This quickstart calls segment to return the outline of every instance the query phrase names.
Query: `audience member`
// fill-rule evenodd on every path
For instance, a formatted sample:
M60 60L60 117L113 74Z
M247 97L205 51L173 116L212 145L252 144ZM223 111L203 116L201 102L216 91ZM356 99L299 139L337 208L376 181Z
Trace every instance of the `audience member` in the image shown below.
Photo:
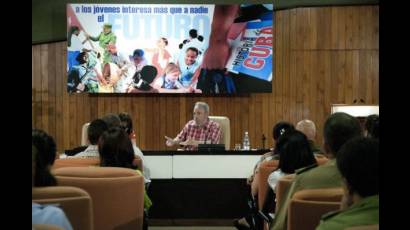
M108 114L101 118L101 120L105 122L106 126L107 126L104 131L111 127L120 125L120 120L118 116L114 114ZM84 146L81 146L73 148L74 149L65 150L65 154L61 155L60 154L60 158L64 158L67 156L75 156L80 153L83 152L89 147L90 141L88 134L88 128L87 131L88 145ZM92 152L94 151L94 154L91 153L91 155L93 155L97 154L96 156L98 156L98 154L99 153L91 149L94 147L91 147L90 152ZM97 122L96 126L100 126L97 129L101 129L101 122ZM98 142L98 138L97 140L96 144ZM94 129L95 132L97 130L95 129ZM101 135L102 131L100 134Z
M341 210L329 213L323 216L317 230L341 230L352 226L371 225L379 224L379 143L377 139L373 139L361 137L362 138L355 138L347 142L340 150L337 155L337 167L342 176L342 186L344 190L344 197ZM364 161L366 165L364 166Z
M133 123L131 117L128 113L121 113L118 115L121 121L120 125L124 130L126 132L132 143L134 154L142 160L143 170L142 168L145 181L146 184L151 182L150 177L150 170L147 165L147 163L144 159L144 157L143 153L138 147L136 144L136 138L135 133L133 129Z
M259 168L260 164L267 161L276 160L279 158L279 154L276 152L276 148L273 148L273 150L261 156L259 160L255 165L253 172L254 173L247 178L247 183L251 188L251 201L257 199L259 184L260 183L257 175L259 172ZM281 122L276 123L272 130L272 136L275 144L276 144L280 136L285 134L294 130L294 126L291 123L283 121L279 121ZM239 229L246 229L250 228L250 224L249 226L251 215L235 220L234 221L234 225ZM261 182L264 183L266 182Z
M276 230L287 229L287 220L288 206L294 193L303 189L323 188L336 187L340 187L341 181L341 176L336 166L336 159L337 153L343 144L350 139L361 135L361 128L359 122L356 118L344 113L334 113L328 117L324 125L324 132L323 130L325 154L330 160L325 164L317 167L317 165L306 167L297 171L296 176L292 183L279 208L276 212L275 218L271 229Z
M48 205L44 205L32 202L32 224L46 224L59 226L65 230L71 230L73 229L70 223L63 210L60 208L50 204Z
M137 166L133 165L134 157L134 152L133 147L131 141L128 137L124 130L119 127L112 127L106 131L102 134L98 143L98 147L100 159L100 166L113 167L123 167L128 168L137 169Z
M268 179L268 183L271 188L269 188L267 194L273 198L267 197L270 203L274 203L274 192L276 188L276 185L280 177L290 174L295 173L295 170L304 167L315 164L316 162L313 152L312 152L307 138L302 132L295 130L291 128L290 130L283 132L281 136L278 137L275 148L275 153L279 155L279 164L277 170L271 173ZM247 218L243 218L234 222L235 227L239 229L250 229L251 225L250 226L252 216L248 216ZM282 124L291 125L288 123L280 123ZM292 125L287 127L293 127Z
M319 146L315 144L316 134L316 127L314 122L310 120L306 119L299 121L296 126L296 130L298 130L305 134L307 137L311 148L314 154L321 154L322 152L322 151Z
M277 142L275 150L279 155L279 162L278 169L271 173L268 179L268 183L274 192L275 191L277 183L280 177L286 175L295 173L295 170L308 166L315 164L316 160L310 147L310 142L305 134L297 130L293 130L282 135Z
M373 114L374 115L370 115L366 118L365 125L365 136L373 138L379 138L379 115Z
M255 176L258 172L260 164L267 161L274 160L278 160L279 156L274 147L273 151L267 153L263 155L262 156L259 161L255 165L253 173L247 180L248 185L251 185L251 192L253 197L257 196L259 186L259 182L257 177ZM272 134L275 145L281 135L295 130L294 126L290 123L285 121L280 121L273 127Z
M35 158L35 169L34 186L36 187L49 186L53 186L57 185L57 181L51 173L50 170L52 165L53 165L56 158L56 145L54 139L42 130L36 129L32 129L32 144L37 151Z
M141 169L139 169L133 163L135 157L133 147L130 139L127 134L122 128L118 127L113 127L103 133L98 144L98 148L100 156L100 166L105 167L121 167L126 168L135 169L138 174L142 175ZM147 219L148 215L147 213L149 209L152 205L152 203L145 190L144 191L144 229L147 229Z
M222 133L220 126L217 122L211 121L208 116L209 116L209 107L207 103L203 102L196 102L194 107L193 114L194 119L189 121L184 127L180 133L173 139L166 136L166 146L173 146L178 144L183 145L185 150L196 150L199 144L207 143L214 144L218 144L220 140Z
M73 229L71 225L64 212L60 208L53 205L43 205L36 203L32 202L32 224L48 224L55 225L61 227L65 230L71 230ZM36 176L37 166L37 157L38 153L36 147L32 144L32 185L34 185Z
M108 128L109 129L113 127L120 127L121 123L121 121L118 115L112 113L108 113L110 114L106 114L104 117L100 118L107 124Z
M108 129L108 125L101 119L97 119L92 121L88 127L87 131L87 135L89 144L87 148L82 152L68 158L76 158L95 157L99 157L98 148L98 141L103 132L107 130Z

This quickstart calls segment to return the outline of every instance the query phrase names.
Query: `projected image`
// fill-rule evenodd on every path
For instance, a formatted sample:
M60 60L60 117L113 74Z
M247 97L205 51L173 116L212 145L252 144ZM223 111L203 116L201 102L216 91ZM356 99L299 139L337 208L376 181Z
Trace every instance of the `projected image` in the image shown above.
M67 92L72 93L190 93L207 94L228 94L262 92L272 92L273 14L273 4L206 5L160 4L67 4Z

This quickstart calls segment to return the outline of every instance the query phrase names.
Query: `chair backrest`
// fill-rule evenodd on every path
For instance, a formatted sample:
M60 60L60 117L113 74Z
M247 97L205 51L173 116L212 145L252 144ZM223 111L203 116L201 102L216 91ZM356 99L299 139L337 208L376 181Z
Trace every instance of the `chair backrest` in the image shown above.
M88 126L90 125L89 121L88 123L86 123L82 126L81 141L81 146L83 146L87 145L88 139Z
M228 117L224 116L209 116L209 119L215 122L219 123L222 133L221 138L219 143L221 144L225 144L225 149L228 150L230 149L230 121Z
M79 167L94 166L98 166L100 162L100 158L98 157L91 157L89 158L72 158L56 159L52 167L52 171L53 170L64 167Z
M279 178L278 182L276 186L276 206L275 210L279 210L280 205L281 205L283 200L286 196L294 178L295 174L291 174Z
M288 175L283 177L279 179L276 189L276 210L278 210L282 201L283 197L286 196L288 190L293 180L294 176L294 174L290 175ZM317 162L318 165L321 165L325 164L328 160L329 159L323 156L315 156L315 158ZM267 178L263 180L266 180L267 182Z
M54 170L58 184L79 187L87 191L93 200L94 225L95 229L103 230L114 229L142 229L143 217L143 209L144 181L143 176L139 175L135 170L125 168L111 167L65 167Z
M288 230L308 230L315 229L320 222L321 216L331 211L340 210L341 201L343 196L343 190L340 186L340 188L331 188L309 189L302 190L295 193L292 198L289 204L288 213Z
M269 160L271 161L266 161L261 163L259 167L258 173L255 176L254 180L257 180L257 184L258 188L257 187L258 194L257 192L258 200L258 204L259 210L261 210L266 199L266 195L268 188L269 184L268 186L267 180L270 174L277 169L279 161L277 160Z
M56 159L52 167L52 170L65 167L82 167L95 166L99 166L100 164L100 158L98 157L92 157L88 158L72 158ZM135 164L142 173L143 171L143 164L142 160L139 156L135 156L133 163L134 166Z
M59 204L59 206L65 213L73 228L75 229L93 230L93 223L92 200L90 196L87 192L82 189L74 187L64 186L51 186L47 187L32 187L32 201L36 203L43 204ZM51 228L47 228L37 228L40 229L53 229Z

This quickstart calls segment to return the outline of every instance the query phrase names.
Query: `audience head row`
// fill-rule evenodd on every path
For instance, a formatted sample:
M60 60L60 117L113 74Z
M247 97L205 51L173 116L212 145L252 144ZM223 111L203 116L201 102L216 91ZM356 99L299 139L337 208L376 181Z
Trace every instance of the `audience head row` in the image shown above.
M100 119L93 120L88 127L87 131L90 144L95 145L97 145L99 137L101 136L103 132L114 127L120 127L130 136L133 131L133 125L131 116L127 113L121 113L117 115L115 114L108 114L102 118Z
M129 137L133 129L131 116L126 113L120 113L119 115L113 114L108 114L102 118L91 121L87 131L87 135L90 145L98 145L101 161L101 166L125 167L130 168L135 168L132 164L134 157L134 152L131 141ZM56 158L56 144L53 138L44 131L37 129L32 129L32 147L33 169L33 185L37 187L42 186L52 186L57 185L57 181L51 173L50 170Z
M119 114L108 114L101 119L101 120L105 122L107 126L105 130L100 133L99 141L97 141L98 146L98 150L100 158L100 165L104 167L114 167L137 168L133 164L134 158L135 158L133 146L130 138L133 131L133 126L132 119L130 115L126 113L121 113ZM89 130L91 127L91 125L94 121L90 123Z
M109 114L100 119L93 120L88 127L88 138L91 145L98 145L101 160L101 166L112 166L133 168L134 152L132 143L129 137L133 129L132 120L129 114L125 113L117 114ZM309 120L303 120L297 123L296 129L291 123L283 121L277 123L273 129L273 137L276 142L275 153L279 154L280 158L279 168L286 173L294 173L295 169L315 163L315 159L308 141L316 135L316 128L314 123ZM335 113L328 117L324 125L323 133L326 151L329 157L337 157L339 151L345 142L356 137L360 137L362 133L359 122L356 118L344 113ZM33 156L35 160L35 173L34 186L44 186L55 185L56 181L49 171L56 158L56 145L54 139L42 130L33 129L32 134ZM378 116L371 116L367 119L366 126L368 130L368 136L374 137L378 136ZM196 106L206 111L209 111L205 104L197 103Z
M279 168L285 173L293 173L296 169L307 166L316 162L309 141L314 141L316 134L316 127L313 121L305 119L298 122L295 129L291 123L284 121L278 122L273 129L273 137L276 142L274 152L279 155ZM324 142L325 150L329 158L335 158L338 152L345 142L353 138L362 136L362 132L359 121L358 119L345 113L336 113L329 116L325 122L323 130ZM366 123L377 123L376 125L369 125L369 130L377 130L372 127L378 127L378 117L376 116L369 116ZM374 137L369 131L368 136Z

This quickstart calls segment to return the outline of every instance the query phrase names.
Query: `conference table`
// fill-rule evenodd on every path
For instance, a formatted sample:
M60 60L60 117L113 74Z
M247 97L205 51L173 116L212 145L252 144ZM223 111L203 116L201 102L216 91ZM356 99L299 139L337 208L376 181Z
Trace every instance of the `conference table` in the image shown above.
M246 214L248 209L247 203L250 192L250 188L246 184L246 179L252 174L255 164L259 160L261 155L271 150L262 148L261 150L236 151L233 150L220 151L143 151L145 164L150 168L150 173L152 181L148 189L148 193L153 202L153 205L150 210L150 218L157 219L228 219L240 217Z

